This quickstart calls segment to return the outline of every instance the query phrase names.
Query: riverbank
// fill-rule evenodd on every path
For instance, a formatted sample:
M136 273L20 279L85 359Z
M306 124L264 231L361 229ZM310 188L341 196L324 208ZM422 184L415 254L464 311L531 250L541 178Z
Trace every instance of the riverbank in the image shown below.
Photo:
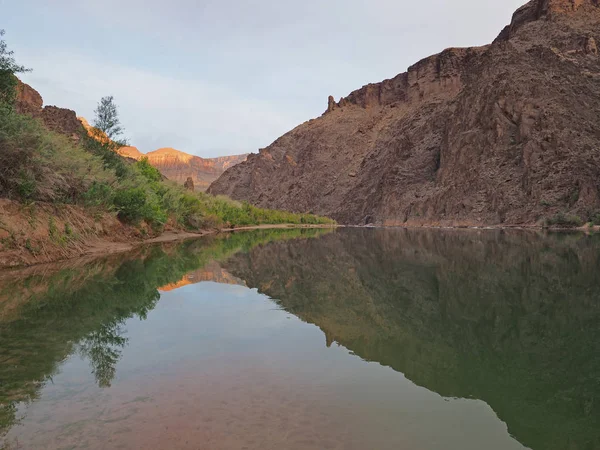
M202 229L195 232L184 230L171 223L166 226L163 231L157 232L148 226L136 227L125 224L118 220L115 214L99 213L92 216L89 211L75 205L60 205L45 203L35 203L28 205L0 198L0 270L9 268L26 267L87 257L95 257L130 251L142 245L176 241L201 237L206 235L227 232L263 229L306 228L338 228L344 225L320 224L267 224L226 228ZM492 225L488 226L479 224L407 223L402 224L389 222L380 226L386 228L399 228L485 230L561 231L574 231L587 233L600 232L600 226L585 226L576 228L544 227L537 225Z
M263 224L263 225L229 228L217 230L203 230L198 232L194 232L175 230L165 232L158 236L150 239L145 239L138 242L117 242L101 241L93 243L81 257L90 256L99 256L131 251L140 246L153 244L173 242L189 239L193 239L215 234L257 230L276 229L325 229L340 228L344 226L340 225L313 225L283 224L272 224L274 225Z
M32 266L90 256L94 257L130 251L137 247L149 244L169 242L201 237L206 235L227 232L258 229L281 228L330 228L338 225L283 224L248 226L229 228L202 229L194 232L184 230L171 223L167 224L163 231L157 232L146 226L133 226L120 222L114 214L100 213L93 215L87 210L74 205L35 203L28 205L5 199L0 199L0 270L5 269Z

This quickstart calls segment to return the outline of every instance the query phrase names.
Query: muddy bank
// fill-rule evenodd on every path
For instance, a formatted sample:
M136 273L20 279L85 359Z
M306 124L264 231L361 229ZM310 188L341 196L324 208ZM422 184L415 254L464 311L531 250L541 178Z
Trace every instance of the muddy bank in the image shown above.
M265 225L218 230L201 230L194 232L179 229L173 224L167 224L163 232L157 232L148 227L135 227L121 223L114 214L101 213L95 214L78 206L43 203L34 203L27 205L5 199L0 199L0 269L23 267L89 256L98 256L129 251L141 245L195 238L210 234L240 230L275 228L328 228L332 226L294 225Z
M55 205L47 203L35 203L27 205L0 198L0 269L24 267L85 257L94 257L129 251L142 245L194 238L216 233L260 229L307 228L332 228L340 225L291 225L287 224L250 226L217 230L201 230L194 232L182 230L169 223L163 232L158 233L147 227L134 227L121 223L114 214L100 213L95 215L79 207L71 205ZM437 222L413 221L406 223L386 223L384 227L407 228L462 229L484 229L489 228L516 229L539 231L543 228L539 226L521 226L517 227L503 226L479 226L473 223L445 224ZM585 227L567 230L589 232L600 231L600 227Z

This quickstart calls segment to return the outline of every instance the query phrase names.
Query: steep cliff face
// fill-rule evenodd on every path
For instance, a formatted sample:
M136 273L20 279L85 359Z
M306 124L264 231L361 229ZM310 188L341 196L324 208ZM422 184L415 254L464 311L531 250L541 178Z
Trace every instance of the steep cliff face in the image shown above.
M123 147L119 151L122 155L130 158L139 159L143 157L147 157L150 163L169 179L183 185L189 177L191 178L197 191L205 191L211 183L217 179L225 170L243 161L245 161L248 155L239 155L214 158L203 158L185 153L181 151L171 148L164 148L144 154L134 147Z
M227 195L262 206L328 215L344 223L472 225L534 224L560 213L571 213L586 219L600 210L600 62L596 45L600 37L600 4L595 0L534 0L517 10L512 21L489 47L450 49L425 59L391 80L365 86L337 102L331 97L325 115L301 125L244 162L226 171L209 189L210 193Z
M17 91L17 96L15 104L16 110L22 114L27 114L40 119L44 122L45 126L51 130L71 137L75 140L79 140L79 135L83 130L82 124L78 119L75 112L71 110L54 106L47 106L43 107L43 100L40 94L30 86L18 80Z

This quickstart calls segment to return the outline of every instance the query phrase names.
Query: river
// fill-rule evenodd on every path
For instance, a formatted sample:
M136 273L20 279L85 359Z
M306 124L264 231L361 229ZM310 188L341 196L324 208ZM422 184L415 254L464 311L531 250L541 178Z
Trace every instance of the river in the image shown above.
M341 229L337 230L263 230L227 234L143 248L129 254L0 273L0 449L201 449L496 450L529 448L535 450L599 450L600 446L600 236L492 230Z

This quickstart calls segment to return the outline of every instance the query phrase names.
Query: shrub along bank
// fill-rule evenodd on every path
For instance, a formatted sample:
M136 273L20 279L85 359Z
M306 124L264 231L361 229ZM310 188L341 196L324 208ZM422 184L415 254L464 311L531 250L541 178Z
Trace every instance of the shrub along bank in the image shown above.
M117 145L111 142L102 142L82 132L78 143L69 138L50 131L38 120L26 115L17 114L9 104L0 104L0 196L25 203L44 202L79 205L94 213L115 213L122 222L136 226L146 225L155 232L161 232L167 225L193 230L266 224L332 224L332 220L308 214L295 214L257 208L246 203L238 203L224 197L213 197L207 194L191 192L163 178L157 169L150 165L146 159L134 162L125 159L116 153Z

